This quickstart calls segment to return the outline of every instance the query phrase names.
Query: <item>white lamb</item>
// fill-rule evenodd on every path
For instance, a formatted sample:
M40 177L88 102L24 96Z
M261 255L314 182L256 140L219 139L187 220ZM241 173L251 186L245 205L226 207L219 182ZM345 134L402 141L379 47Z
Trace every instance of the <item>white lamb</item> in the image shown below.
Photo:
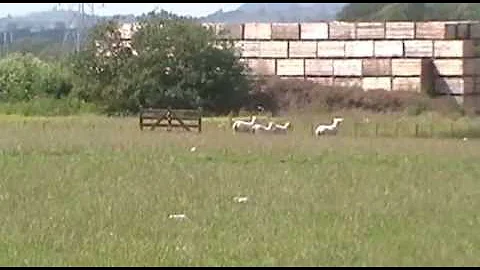
M263 125L258 123L253 125L252 129L252 133L264 132L268 132L272 131L274 123L273 122L269 122L268 126Z
M334 118L333 121L333 123L329 125L322 124L317 126L314 132L316 136L331 134L336 135L337 133L338 127L341 122L345 119L341 118Z
M232 126L233 131L236 132L250 132L252 131L252 127L255 125L256 121L256 116L252 116L250 121L249 122L240 120L235 121Z
M291 123L289 122L287 122L282 125L276 124L274 125L273 132L277 134L286 134L288 130L291 126Z

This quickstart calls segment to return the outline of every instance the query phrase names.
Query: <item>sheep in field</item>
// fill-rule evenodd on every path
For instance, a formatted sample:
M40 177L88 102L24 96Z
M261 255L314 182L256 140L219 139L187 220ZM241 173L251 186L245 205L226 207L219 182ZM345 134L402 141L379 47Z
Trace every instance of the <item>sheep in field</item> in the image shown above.
M282 125L278 124L275 124L273 128L273 133L280 134L287 134L288 129L292 128L291 127L291 123L289 122L287 122Z
M255 125L256 121L256 116L252 116L250 121L246 122L248 121L239 120L235 121L232 126L232 130L235 132L250 132L252 131L252 127Z
M269 122L268 126L263 125L258 123L254 125L253 125L252 129L252 133L267 132L271 132L273 128L274 123L273 122Z
M329 134L336 135L337 133L339 124L345 119L341 118L334 118L332 122L333 123L329 125L325 124L321 124L316 127L314 132L316 136L326 135Z

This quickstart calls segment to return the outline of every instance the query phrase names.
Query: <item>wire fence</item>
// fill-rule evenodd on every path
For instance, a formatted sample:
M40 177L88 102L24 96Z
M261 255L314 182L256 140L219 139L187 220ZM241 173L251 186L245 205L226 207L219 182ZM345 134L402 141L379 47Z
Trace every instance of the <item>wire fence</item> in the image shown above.
M338 128L337 134L341 136L366 137L392 137L431 138L480 138L480 126L473 123L465 122L444 121L432 122L416 122L396 121L394 120L390 122L356 122L342 123ZM297 130L296 132L308 132L312 135L316 126L312 124L308 127L301 124L297 126L294 121L292 129ZM233 120L230 116L223 129L227 129L233 124ZM269 121L269 117L260 121L266 125ZM249 118L242 118L246 121L249 121Z
M464 137L480 137L480 128L467 124L460 124L452 122L447 124L447 123L438 124L434 123L400 123L396 122L388 123L361 123L355 122L349 133L355 137L415 137L422 138L449 137L453 138Z

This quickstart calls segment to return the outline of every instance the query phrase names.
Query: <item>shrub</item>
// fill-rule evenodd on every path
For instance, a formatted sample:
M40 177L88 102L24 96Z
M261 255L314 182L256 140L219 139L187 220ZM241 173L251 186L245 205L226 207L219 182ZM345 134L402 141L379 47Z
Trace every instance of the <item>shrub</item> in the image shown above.
M67 77L67 73L62 70L60 64L47 63L42 61L31 54L12 54L7 57L0 60L0 100L12 102L25 101L31 100L40 97L45 97L60 98L68 95L72 89L72 85Z
M351 87L349 88L343 88L323 86L313 82L309 81L294 79L281 79L277 77L272 77L268 78L257 78L255 90L251 92L246 108L252 110L256 104L262 104L265 108L275 114L288 111L308 111L312 112L348 109L360 109L379 113L398 112L404 112L417 115L428 110L437 110L445 113L458 112L459 108L454 100L442 97L430 98L424 94L407 91L399 91L393 92L382 90L376 90L364 91L360 88Z
M248 93L250 85L248 79L244 74L246 69L241 63L231 43L217 41L214 33L191 21L184 19L164 19L154 14L149 14L139 24L139 30L133 35L131 47L125 45L120 38L119 27L116 23L110 22L97 26L90 36L87 49L75 57L73 67L75 78L75 93L80 98L97 104L109 112L136 112L140 106L149 107L162 107L193 108L201 106L207 111L214 111L218 113L227 113L232 109L239 109Z

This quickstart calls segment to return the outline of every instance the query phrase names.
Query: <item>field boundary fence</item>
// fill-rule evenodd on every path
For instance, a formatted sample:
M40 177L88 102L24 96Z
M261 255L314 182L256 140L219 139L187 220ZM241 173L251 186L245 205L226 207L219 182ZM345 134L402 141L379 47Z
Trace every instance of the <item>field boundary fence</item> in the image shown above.
M460 124L452 122L447 124L425 123L405 123L401 122L379 123L371 123L355 122L350 133L354 137L405 137L428 138L452 138L475 137L480 137L480 128L476 128L468 124Z

